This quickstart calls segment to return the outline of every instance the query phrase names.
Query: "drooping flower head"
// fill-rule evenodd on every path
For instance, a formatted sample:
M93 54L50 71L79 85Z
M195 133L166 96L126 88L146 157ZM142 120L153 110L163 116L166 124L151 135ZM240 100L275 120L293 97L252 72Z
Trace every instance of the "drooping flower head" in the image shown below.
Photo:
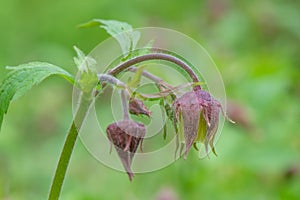
M108 126L106 130L108 138L115 148L127 173L131 181L134 175L131 169L132 160L137 149L139 145L142 141L145 135L146 131L145 126L142 124L135 122L131 120L123 120L111 124Z
M213 144L214 140L218 127L219 119L219 115L221 107L220 103L215 99L207 92L203 90L198 89L198 90L188 92L183 95L175 100L173 104L173 108L175 113L175 124L178 124L179 139L184 140L185 144L185 150L184 157L186 158L191 146L198 142L204 143L207 153L209 144L214 154L216 154ZM179 138L182 134L184 138Z

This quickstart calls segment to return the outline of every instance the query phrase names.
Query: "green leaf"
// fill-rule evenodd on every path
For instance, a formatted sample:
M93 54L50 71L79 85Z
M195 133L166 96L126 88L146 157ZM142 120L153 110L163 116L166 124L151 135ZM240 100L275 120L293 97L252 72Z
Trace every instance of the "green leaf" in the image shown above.
M78 82L81 90L82 91L86 94L90 94L93 90L93 89L97 87L99 81L96 73L95 73L91 71L87 71L80 74L80 77Z
M133 31L133 30L132 26L125 22L122 22L114 20L113 20L94 19L84 24L79 25L79 27L83 28L88 27L99 26L107 31L108 35L109 34L117 40L121 47L122 51L125 55L126 59L130 57L132 52L135 48L140 38L140 32L136 31Z
M145 67L146 66L142 66L138 68L135 74L128 84L129 87L138 87L138 86L140 83L143 71Z
M54 65L48 63L40 62L32 62L27 64L23 64L15 67L6 67L11 70L3 81L0 85L0 129L2 124L4 116L7 112L10 102L17 99L23 95L34 86L38 84L46 78L52 75L57 75L61 76L73 84L74 84L74 77L70 74L64 70Z
M76 65L79 71L82 72L92 71L96 73L96 69L95 68L96 64L96 60L89 56L86 56L80 49L75 46L74 47L75 52L76 50L77 56L78 57L74 57L74 62Z
M85 93L87 94L91 92L95 87L97 87L99 81L98 80L96 67L95 67L97 63L96 60L89 56L86 56L80 49L75 46L74 47L74 48L77 54L77 57L74 57L74 61L77 66L78 70L81 72L80 77L78 82L79 84L80 89Z

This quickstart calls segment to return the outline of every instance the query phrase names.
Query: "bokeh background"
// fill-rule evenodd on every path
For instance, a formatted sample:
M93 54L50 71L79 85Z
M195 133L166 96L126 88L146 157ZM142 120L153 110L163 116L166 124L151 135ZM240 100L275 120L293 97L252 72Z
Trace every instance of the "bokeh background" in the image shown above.
M223 0L200 1L148 0L140 1L90 0L82 1L60 0L47 1L29 0L0 0L0 79L2 80L7 72L4 66L12 66L31 61L47 61L63 67L72 73L77 72L72 60L75 54L71 46L76 45L86 52L90 51L101 41L108 37L107 33L99 28L77 29L76 26L93 18L124 20L136 27L156 26L174 29L187 34L203 45L215 61L224 79L229 102L229 115L238 123L234 125L226 123L217 145L218 158L210 155L210 159L199 160L193 151L187 160L180 160L168 167L152 173L137 175L131 184L126 175L108 168L97 162L85 149L79 140L76 146L62 193L61 199L164 199L168 200L183 199L300 199L300 21L300 0L265 0L243 1ZM0 199L10 200L25 199L46 199L52 177L64 139L72 118L71 105L72 86L60 78L51 78L11 105L0 133Z

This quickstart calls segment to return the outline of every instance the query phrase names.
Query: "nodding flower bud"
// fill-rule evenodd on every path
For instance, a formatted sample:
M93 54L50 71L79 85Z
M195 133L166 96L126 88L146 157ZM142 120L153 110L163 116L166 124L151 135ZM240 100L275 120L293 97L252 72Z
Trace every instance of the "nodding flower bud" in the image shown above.
M215 99L208 92L201 90L197 90L188 92L179 98L175 99L173 104L173 108L175 113L175 123L178 123L179 129L178 128L179 139L183 134L186 149L185 150L184 158L186 158L191 146L199 142L203 142L205 147L207 153L209 144L214 154L216 154L215 151L213 141L218 128L219 118L220 109L222 109L220 103Z
M108 138L115 148L127 173L129 177L130 181L131 181L134 175L131 169L132 160L135 153L139 145L142 141L145 135L146 131L145 126L142 124L135 122L131 120L123 120L111 124L108 126L106 130Z
M150 117L151 113L141 100L140 100L136 98L131 98L129 102L129 112L132 114L137 115L141 115L139 114L145 115L149 117Z

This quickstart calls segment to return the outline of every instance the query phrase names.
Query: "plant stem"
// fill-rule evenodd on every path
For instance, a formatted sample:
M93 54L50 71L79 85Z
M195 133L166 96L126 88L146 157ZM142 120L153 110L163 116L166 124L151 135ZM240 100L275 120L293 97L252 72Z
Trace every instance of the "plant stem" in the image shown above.
M121 99L122 103L123 115L124 120L128 120L129 118L129 112L128 114L129 110L128 105L127 92L125 90L121 90Z
M110 75L116 76L121 72L134 65L141 62L149 60L163 60L171 62L176 64L181 67L181 68L187 72L193 81L194 82L199 82L199 80L197 76L190 66L183 61L176 57L168 54L160 53L149 53L151 54L147 54L135 57L129 60L118 65L118 66L111 70L109 72ZM193 88L195 89L200 89L202 88L198 85Z
M79 106L70 128L64 144L63 149L60 156L52 183L48 199L51 200L58 200L61 192L66 173L73 150L78 136L79 131L85 118L90 106L92 102L91 98L87 98L83 95L82 94L80 101Z
M97 75L98 77L99 82L103 84L103 82L106 82L116 86L126 88L126 84L119 80L113 76L106 74L99 74Z

